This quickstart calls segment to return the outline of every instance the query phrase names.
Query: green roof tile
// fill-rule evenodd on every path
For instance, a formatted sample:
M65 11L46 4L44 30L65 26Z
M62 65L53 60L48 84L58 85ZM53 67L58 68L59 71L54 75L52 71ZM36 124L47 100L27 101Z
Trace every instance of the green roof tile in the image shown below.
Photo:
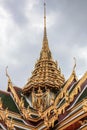
M79 98L77 102L77 103L84 99L85 98L87 98L87 87L83 92L81 96Z
M9 108L7 109L13 112L19 113L19 111L12 98L9 93L3 92L0 91L0 96L2 100L3 104L3 107L4 109Z

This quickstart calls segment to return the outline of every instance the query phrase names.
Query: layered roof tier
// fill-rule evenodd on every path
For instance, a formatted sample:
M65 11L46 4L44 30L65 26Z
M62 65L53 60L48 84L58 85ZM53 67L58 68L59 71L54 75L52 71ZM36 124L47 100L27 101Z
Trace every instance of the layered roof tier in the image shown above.
M39 59L35 65L34 71L32 73L31 79L30 77L26 85L24 86L23 93L26 93L32 89L30 88L36 88L40 86L41 87L50 87L59 89L64 83L65 81L64 75L62 74L61 73L61 69L58 67L57 62L56 62L53 60L51 50L50 52L48 41L46 27L46 4L44 4L44 33L42 45L42 50L41 50Z

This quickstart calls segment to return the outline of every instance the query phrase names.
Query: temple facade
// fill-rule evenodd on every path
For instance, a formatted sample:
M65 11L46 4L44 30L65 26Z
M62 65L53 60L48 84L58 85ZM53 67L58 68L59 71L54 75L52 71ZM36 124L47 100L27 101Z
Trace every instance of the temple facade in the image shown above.
M83 75L81 79L78 79L76 75L75 69L76 63L75 64L68 80L67 81L62 73L58 63L53 60L52 54L49 47L47 34L46 25L46 5L44 2L44 32L43 36L42 47L39 58L38 59L33 70L32 75L22 89L18 87L13 85L12 81L6 69L6 75L8 79L8 87L7 91L4 91L0 90L0 130L87 130L87 72Z

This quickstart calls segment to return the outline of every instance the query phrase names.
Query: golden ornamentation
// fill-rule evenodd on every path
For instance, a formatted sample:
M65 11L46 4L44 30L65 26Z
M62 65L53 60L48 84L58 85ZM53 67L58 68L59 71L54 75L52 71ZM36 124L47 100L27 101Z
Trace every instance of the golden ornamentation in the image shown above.
M58 88L56 89L62 88L60 87L64 84L65 80L64 76L61 73L61 71L60 66L58 69L57 63L53 60L51 52L49 48L47 35L46 26L46 4L44 4L44 34L43 38L42 49L40 53L40 57L36 64L35 63L35 68L33 72L32 71L32 75L31 77L28 81L26 85L25 85L23 89L23 93L25 94L30 92L32 88L36 88L40 87L44 88L49 86L51 88Z
M74 56L73 60L74 58L74 62L73 73L75 71L76 65L76 58Z
M22 96L19 104L19 108L23 109L24 107L24 101Z
M0 109L2 109L2 105L3 107L1 96L0 98Z
M14 124L12 119L10 120L6 120L6 125L7 123L8 130L14 130Z
M77 80L75 72L72 72L71 76L70 77L64 86L63 90L62 88L61 91L57 97L56 96L55 103L54 102L55 106L59 103L60 99L62 99L64 95L66 95L67 90L70 85L73 81L75 78L76 82Z
M8 110L6 110L8 109L4 110L4 112L0 110L0 119L4 121L7 120L8 116Z
M14 125L12 121L12 118L11 120L8 118L9 114L8 109L3 110L5 109L1 109L0 112L0 120L4 122L6 125L8 130L14 130Z
M83 102L83 109L86 113L87 111L87 101L85 99Z
M79 122L81 125L82 126L86 124L87 122L87 120L80 120Z
M45 130L50 129L51 126L53 130L54 129L55 121L59 121L57 120L65 113L67 108L70 104L70 103L74 101L75 98L74 98L81 90L81 86L85 81L87 78L87 71L86 73L80 81L79 82L76 75L75 69L76 67L76 60L74 57L74 61L75 61L72 73L69 79L68 79L65 84L65 79L62 73L61 74L61 69L58 64L58 63L53 60L51 52L49 47L47 35L46 24L46 5L44 2L44 33L42 45L42 49L41 50L39 59L38 59L31 77L23 89L21 96L21 99L18 94L14 88L9 75L8 76L7 68L9 67L6 67L6 75L8 78L8 87L11 93L11 95L18 108L20 112L20 119L23 119L28 122L29 121L33 122L34 120L35 124L37 122L43 123L34 127L33 128L31 124L29 124L28 128L32 127L30 128L33 130L39 129L40 125L41 125L45 126ZM12 114L11 112L6 109L7 110L3 110L2 105L3 105L1 99L0 100L0 120L4 122L8 128L8 130L13 130L15 121L9 119L9 113ZM83 112L87 115L87 103L85 99L80 105L76 106L77 107L83 105L83 107L78 111ZM73 111L77 109L77 108L72 107L74 108L70 108L72 113L68 120L68 116L64 119L69 121L69 119L73 118L73 114L72 109ZM24 98L25 94L26 96L26 98L29 102L30 107L29 105L26 109L25 105L26 106ZM73 91L69 91L69 87L73 85L71 84L77 82L78 81L78 82L72 90ZM61 99L64 99L64 102L62 102L63 100ZM86 123L87 123L87 121L83 121ZM32 117L35 116L34 118ZM28 99L29 97L29 101Z

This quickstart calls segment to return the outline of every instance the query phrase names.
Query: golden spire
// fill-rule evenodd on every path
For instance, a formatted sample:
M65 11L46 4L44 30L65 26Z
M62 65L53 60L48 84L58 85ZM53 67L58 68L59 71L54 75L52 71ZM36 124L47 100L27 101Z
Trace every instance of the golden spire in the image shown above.
M36 64L35 65L34 71L32 73L31 79L30 77L27 83L24 87L23 89L23 93L30 93L33 88L37 88L41 87L42 91L43 89L43 88L47 87L50 88L48 87L53 88L60 89L60 87L64 84L65 80L65 79L61 72L59 68L57 68L57 64L52 58L51 52L49 48L47 35L46 26L46 5L45 0L44 1L44 32L43 39L42 48L40 53L40 57Z
M46 4L44 0L44 40L47 40L47 36L46 25Z
M46 4L45 0L44 1L44 30L43 43L41 52L40 57L40 59L52 59L51 53L49 48L47 36L46 22Z

